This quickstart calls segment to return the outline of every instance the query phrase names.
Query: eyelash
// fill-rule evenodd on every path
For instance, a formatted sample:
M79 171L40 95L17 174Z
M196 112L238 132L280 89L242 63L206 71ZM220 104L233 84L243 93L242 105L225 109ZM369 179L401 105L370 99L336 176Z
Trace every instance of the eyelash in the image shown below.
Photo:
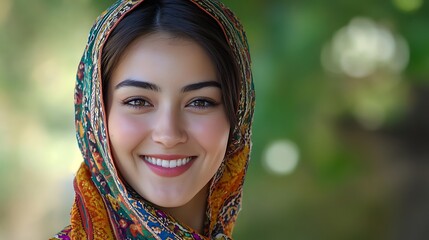
M218 105L218 103L212 100L201 98L197 99L195 99L190 103L186 105L189 106L190 106L199 110L202 110L214 107ZM196 103L203 103L204 105L202 106L196 105Z
M127 99L123 101L123 104L130 107L140 109L138 108L148 107L152 107L153 105L148 101L142 98L130 98L132 99Z
M197 99L193 99L190 103L185 106L194 108L198 110L202 110L214 107L220 104L210 99L198 98ZM127 99L123 101L123 104L129 107L138 109L142 108L153 107L153 105L148 101L142 98L130 98L132 99ZM203 106L200 105L202 102Z

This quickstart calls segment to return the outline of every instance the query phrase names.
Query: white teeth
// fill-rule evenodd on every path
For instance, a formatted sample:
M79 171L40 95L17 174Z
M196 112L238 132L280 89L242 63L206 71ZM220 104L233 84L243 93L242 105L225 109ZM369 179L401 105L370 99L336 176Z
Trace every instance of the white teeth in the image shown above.
M192 158L193 157L189 157L175 160L167 160L159 159L147 156L144 156L144 159L150 163L155 165L160 166L164 168L173 168L181 166L187 164Z
M175 168L176 166L176 161L170 161L169 168Z
M166 160L162 160L162 167L167 168L169 168L169 162Z

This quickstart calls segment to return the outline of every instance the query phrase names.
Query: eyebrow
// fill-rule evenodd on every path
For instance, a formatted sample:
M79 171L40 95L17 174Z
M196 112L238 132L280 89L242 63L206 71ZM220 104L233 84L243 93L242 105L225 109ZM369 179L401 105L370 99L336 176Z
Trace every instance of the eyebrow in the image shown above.
M160 88L156 85L148 82L135 80L130 79L126 79L115 86L115 89L117 89L125 87L134 87L146 89L156 91L160 91Z
M160 90L161 92L161 88L155 84L148 82L130 79L126 79L115 86L115 89L117 89L125 87L134 87L146 89L159 92ZM207 87L214 87L221 88L221 86L219 82L211 80L212 81L206 81L190 84L185 86L180 90L183 92L187 92L196 90Z
M205 82L201 82L190 84L182 88L182 92L187 92L200 89L206 87L216 87L220 89L221 89L221 86L219 82L213 81L203 81Z

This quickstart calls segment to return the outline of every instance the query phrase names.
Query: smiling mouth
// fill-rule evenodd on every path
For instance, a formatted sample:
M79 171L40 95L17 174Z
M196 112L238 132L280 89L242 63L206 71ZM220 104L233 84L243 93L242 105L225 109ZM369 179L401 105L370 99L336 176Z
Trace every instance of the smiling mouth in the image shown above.
M142 157L145 161L151 164L164 168L176 168L178 167L187 165L194 157L186 157L174 159L170 159L168 160L145 155L145 156Z

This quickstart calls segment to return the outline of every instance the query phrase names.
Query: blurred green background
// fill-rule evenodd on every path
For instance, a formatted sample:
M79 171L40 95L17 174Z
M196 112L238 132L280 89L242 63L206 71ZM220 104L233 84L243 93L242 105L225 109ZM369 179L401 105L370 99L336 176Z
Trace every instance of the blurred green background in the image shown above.
M224 0L239 17L246 28L251 49L257 101L254 123L252 159L246 181L243 206L234 234L236 239L321 239L331 240L357 239L428 239L429 232L429 5L423 0L300 1L296 0ZM75 141L73 106L73 90L76 69L86 43L87 34L96 17L114 1L88 0L0 0L0 239L46 239L68 224L68 215L73 199L72 178L82 160Z

